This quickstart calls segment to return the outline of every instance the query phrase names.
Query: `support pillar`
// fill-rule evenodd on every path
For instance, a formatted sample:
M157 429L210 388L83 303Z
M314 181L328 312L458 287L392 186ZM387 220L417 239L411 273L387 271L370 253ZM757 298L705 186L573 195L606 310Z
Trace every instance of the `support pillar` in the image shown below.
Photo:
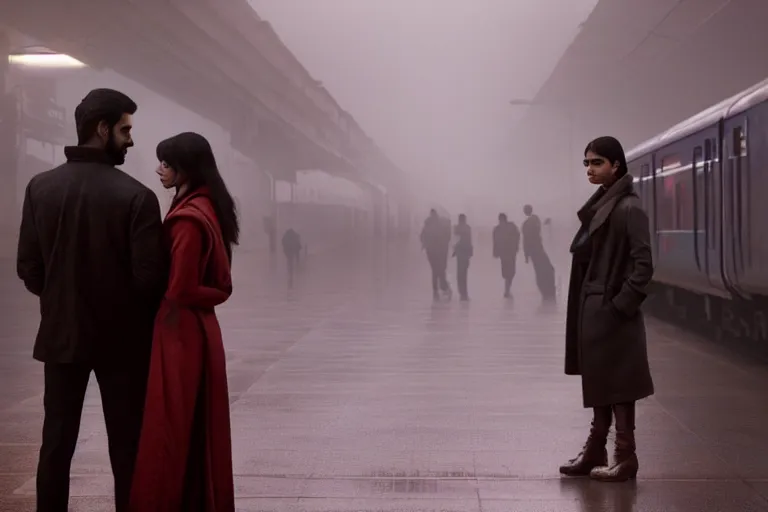
M0 257L14 254L20 216L20 206L17 199L18 166L19 154L18 150L19 130L17 103L16 98L11 89L9 56L11 49L8 35L0 31L0 178L2 185L0 189Z

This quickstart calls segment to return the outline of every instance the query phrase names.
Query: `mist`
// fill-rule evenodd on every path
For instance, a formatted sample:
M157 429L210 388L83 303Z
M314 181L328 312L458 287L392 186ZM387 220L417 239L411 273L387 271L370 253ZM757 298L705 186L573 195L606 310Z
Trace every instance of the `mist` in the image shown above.
M401 168L426 207L438 203L456 215L463 210L476 222L493 223L499 211L519 212L525 202L545 204L549 211L563 204L540 198L549 178L526 166L531 159L515 141L525 129L519 125L527 107L509 105L512 99L532 99L576 34L597 1L593 0L479 0L475 2L446 2L438 0L327 0L314 2L261 0L250 0L252 7L271 23L281 38L316 79L321 82Z

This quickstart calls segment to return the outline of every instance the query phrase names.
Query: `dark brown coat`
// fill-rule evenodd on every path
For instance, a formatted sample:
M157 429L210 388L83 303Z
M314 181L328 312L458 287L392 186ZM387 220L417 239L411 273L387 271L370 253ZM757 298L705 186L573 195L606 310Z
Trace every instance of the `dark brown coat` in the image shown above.
M640 307L646 297L646 288L652 279L653 269L648 218L633 187L632 176L625 175L607 190L601 189L592 196L578 213L582 226L572 243L573 260L570 280L567 311L565 373L569 375L581 375L584 407L594 407L639 400L654 394L654 387L648 364L644 318Z

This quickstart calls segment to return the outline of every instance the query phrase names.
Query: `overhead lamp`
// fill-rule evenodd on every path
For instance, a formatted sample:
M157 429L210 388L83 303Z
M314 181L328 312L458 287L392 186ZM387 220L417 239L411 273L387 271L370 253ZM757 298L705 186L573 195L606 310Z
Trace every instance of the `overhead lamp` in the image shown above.
M8 59L9 63L24 66L42 68L81 68L86 67L86 64L68 55L59 53L49 52L24 52L9 54Z

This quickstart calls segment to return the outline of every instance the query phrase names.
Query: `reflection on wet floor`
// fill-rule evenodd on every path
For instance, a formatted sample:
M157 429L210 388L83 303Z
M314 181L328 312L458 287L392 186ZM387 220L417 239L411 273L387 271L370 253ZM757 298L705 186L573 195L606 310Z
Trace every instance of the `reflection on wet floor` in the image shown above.
M425 257L415 251L407 256L358 258L344 261L316 256L298 276L290 292L282 270L238 257L233 298L218 312L227 349L231 401L234 469L239 511L320 511L689 512L768 512L768 409L764 408L768 371L729 362L670 328L650 322L650 354L658 395L639 404L637 440L641 471L637 483L599 484L586 479L560 480L557 467L580 450L588 430L589 413L582 408L579 381L563 375L563 296L557 308L541 304L528 268L522 266L513 286L514 300L505 300L495 261L479 252L470 270L471 302L433 302ZM29 356L37 306L11 282L1 304L14 320L0 346L4 393L0 397L0 512L34 511L34 475L41 425L42 367ZM87 395L80 439L72 470L72 512L110 511L111 475L99 396L93 381Z

